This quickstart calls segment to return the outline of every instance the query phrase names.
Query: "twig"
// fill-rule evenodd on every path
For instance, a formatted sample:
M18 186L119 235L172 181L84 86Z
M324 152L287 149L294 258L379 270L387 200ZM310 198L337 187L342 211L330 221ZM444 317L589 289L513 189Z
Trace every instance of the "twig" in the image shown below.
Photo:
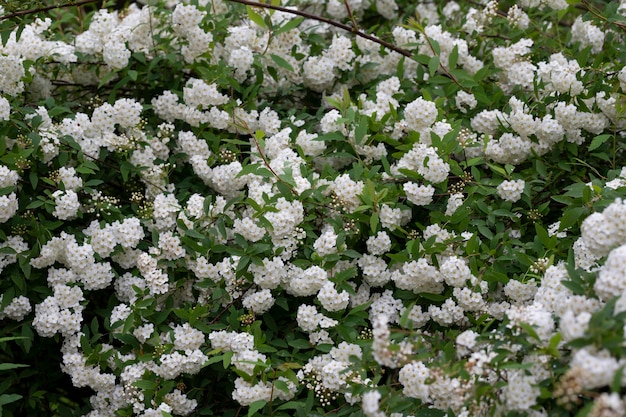
M447 77L460 87L460 88L466 92L470 92L465 87L461 85L454 75L453 76L441 61L441 59L439 59L439 68L443 71L445 76ZM429 47L433 53L433 55L437 55L437 53L432 43L430 38L427 35L425 31L422 31L422 34L424 38L425 38L427 42Z
M23 16L30 14L34 14L51 10L56 9L72 7L76 6L80 6L93 3L98 3L103 1L101 0L84 0L73 3L69 3L64 5L58 5L48 6L36 9L32 9L20 11L0 16L0 21Z
M236 120L242 124L239 125L235 124L235 126L241 127L246 130L254 142L260 156L261 157L266 168L270 171L277 181L284 183L294 195L298 194L291 184L282 179L277 173L271 166L269 161L263 151L258 140L247 124L243 119Z
M346 8L348 14L352 24L352 31L355 33L359 31L358 29L358 25L349 5L348 0L344 0L344 4Z
M341 23L327 18L302 11L279 6L272 5L249 0L228 0L228 1L242 4L254 7L265 8L279 11L300 16L325 23L355 34L355 35L371 41L400 54L406 57L412 58L412 53L409 51L398 47L390 43L371 35L356 29L353 26Z

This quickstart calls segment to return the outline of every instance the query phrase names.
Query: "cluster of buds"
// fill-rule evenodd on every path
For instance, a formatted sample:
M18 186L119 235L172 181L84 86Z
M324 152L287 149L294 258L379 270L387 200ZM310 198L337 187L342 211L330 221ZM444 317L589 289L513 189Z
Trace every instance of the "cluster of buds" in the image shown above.
M460 131L457 138L458 142L465 148L465 147L469 147L475 144L477 139L477 135L469 129L465 127L460 130Z
M371 328L363 328L359 334L358 339L363 340L371 340L373 337L373 333Z
M242 314L238 319L241 324L247 326L249 326L253 324L255 320L255 315L252 311L246 314Z
M219 159L222 164L228 164L237 161L237 157L236 153L229 149L221 149L219 153Z
M345 232L350 234L351 233L355 233L358 231L355 220L350 218L351 219L344 219L344 227L343 227Z
M103 195L101 191L93 191L91 194L91 199L89 204L87 205L86 210L87 213L95 213L97 218L102 214L107 215L111 215L113 211L119 208L119 201L116 197Z
M322 407L328 406L337 399L338 395L336 392L331 390L323 384L322 377L312 370L305 367L298 375L300 379L304 382L305 386L308 390L312 391L320 403Z
M584 388L583 382L585 375L585 370L579 367L575 367L569 369L560 379L556 385L553 394L558 404L569 410L576 409L581 402L581 394Z
M536 274L543 273L546 271L548 267L550 262L549 258L547 258L543 257L534 262L530 267L531 272L532 272Z
M460 177L458 182L455 183L450 186L449 186L448 190L451 195L459 193L463 193L463 192L465 188L473 179L472 175L468 172L464 172L463 176Z
M528 217L533 223L537 221L542 218L542 216L540 212L536 209L530 209L528 212Z

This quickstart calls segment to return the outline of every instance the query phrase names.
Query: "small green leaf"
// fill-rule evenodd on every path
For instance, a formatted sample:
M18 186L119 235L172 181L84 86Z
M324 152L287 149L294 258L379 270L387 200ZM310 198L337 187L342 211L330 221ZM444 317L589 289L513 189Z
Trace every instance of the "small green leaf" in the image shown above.
M158 384L159 383L155 381L143 380L136 380L138 381L134 381L131 385L135 387L139 388L143 390L153 390L157 388Z
M432 78L435 74L438 68L440 63L440 59L439 56L435 55L436 56L431 57L428 63L429 73Z
M0 406L14 402L22 398L22 396L18 394L3 394L1 395L0 396ZM0 407L0 414L1 412L2 411Z
M249 6L246 6L246 7L248 18L259 26L264 29L267 29L267 26L262 16L256 12L255 12L253 8Z
M287 342L289 346L293 347L297 349L309 349L311 348L311 344L306 340L302 339L295 339Z
M612 137L612 135L608 134L605 134L594 137L588 149L590 151L592 151L596 149L606 142L606 141Z
M275 30L274 31L274 36L276 36L280 34L291 30L296 28L304 21L304 17L297 17L290 20Z
M294 72L294 69L291 64L282 57L278 55L272 54L270 54L271 59L276 63L279 67L291 72Z
M226 369L230 366L233 354L233 352L232 351L228 351L224 353L222 357L222 361L224 369Z
M8 363L0 363L0 371L8 370L13 369L24 367L28 367L29 365L22 364Z
M455 45L452 50L449 56L449 69L451 69L455 68L458 60L458 45Z
M368 118L365 116L361 116L361 117L357 126L355 130L355 140L356 144L360 145L365 137L367 133L368 127Z
M372 214L370 218L370 224L371 232L373 233L377 231L377 228L379 224L379 217L377 213L372 213Z
M249 407L248 413L248 417L253 417L257 411L258 411L264 407L267 403L266 401L262 400L259 400L252 402Z
M559 230L561 231L566 229L577 223L578 221L586 211L586 207L572 207L574 208L567 209L564 213L560 221L560 225Z

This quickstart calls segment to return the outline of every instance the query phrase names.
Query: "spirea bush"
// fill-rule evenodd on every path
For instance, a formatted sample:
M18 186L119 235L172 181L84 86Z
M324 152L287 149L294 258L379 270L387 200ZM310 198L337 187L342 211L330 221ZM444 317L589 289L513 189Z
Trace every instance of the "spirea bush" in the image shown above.
M138 3L9 1L0 8L0 406L4 416L369 416L623 416L626 412L626 2L561 0L414 2L403 0L273 0L267 4L243 0L146 0Z

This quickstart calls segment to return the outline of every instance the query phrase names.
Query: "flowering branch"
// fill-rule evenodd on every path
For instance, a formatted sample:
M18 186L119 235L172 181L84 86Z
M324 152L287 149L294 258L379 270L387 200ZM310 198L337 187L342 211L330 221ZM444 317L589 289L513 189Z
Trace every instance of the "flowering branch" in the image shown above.
M60 9L69 7L80 6L88 4L97 3L101 3L103 0L81 0L83 1L74 2L62 5L55 5L34 9L30 9L16 12L0 16L0 21L6 20L31 14L34 14L56 9Z
M352 33L358 36L371 41L400 54L406 57L412 58L412 53L409 51L398 47L390 43L371 35L359 30L354 26L341 23L327 18L302 11L279 6L272 5L249 0L228 0L230 1L254 7L265 8L296 15L326 23Z

